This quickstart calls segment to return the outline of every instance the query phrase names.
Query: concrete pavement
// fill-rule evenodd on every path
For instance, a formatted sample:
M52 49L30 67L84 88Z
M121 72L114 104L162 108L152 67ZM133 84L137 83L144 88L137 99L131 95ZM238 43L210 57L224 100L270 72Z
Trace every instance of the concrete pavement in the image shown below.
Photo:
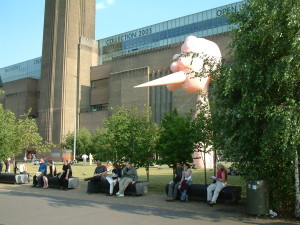
M181 202L166 202L164 193L151 192L144 196L137 197L127 196L123 198L109 197L102 193L90 195L86 194L86 183L81 183L78 189L63 191L56 189L49 189L31 188L31 184L20 185L0 184L0 225L18 225L37 224L41 225L56 224L72 225L83 224L99 224L103 225L124 224L135 224L144 225L155 224L159 225L194 224L220 224L224 225L247 224L298 224L295 222L289 222L276 219L263 219L247 216L245 213L245 205L243 202L238 204L219 204L213 207L209 207L206 203L197 201Z

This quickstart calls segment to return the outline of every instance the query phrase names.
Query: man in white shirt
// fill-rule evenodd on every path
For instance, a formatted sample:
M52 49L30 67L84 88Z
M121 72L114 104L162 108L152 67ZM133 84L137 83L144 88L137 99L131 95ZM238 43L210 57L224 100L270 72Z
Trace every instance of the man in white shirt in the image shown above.
M86 160L87 162L88 157L85 153L83 156L82 154L83 163L84 167L86 164Z

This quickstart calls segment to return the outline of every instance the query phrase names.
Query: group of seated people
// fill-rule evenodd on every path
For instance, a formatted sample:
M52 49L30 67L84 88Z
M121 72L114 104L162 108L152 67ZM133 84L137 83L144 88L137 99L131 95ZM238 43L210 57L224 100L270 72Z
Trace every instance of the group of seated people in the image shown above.
M31 187L35 187L48 188L49 186L49 181L48 183L49 178L53 177L57 177L59 182L60 188L61 189L67 191L68 189L68 181L72 176L72 171L71 166L65 158L63 161L63 165L61 173L57 173L56 168L53 161L49 161L47 165L43 157L42 159L41 157L38 172L33 177L33 186ZM49 174L47 174L47 170L48 164L50 169Z
M93 177L83 179L86 181L90 181L90 183L88 187L88 194L92 194L92 193L96 192L97 185L98 183L106 180L109 182L110 186L109 193L106 195L111 196L113 195L114 186L118 183L119 185L119 190L116 194L117 197L124 197L124 192L127 187L130 183L134 184L137 181L138 177L136 169L132 166L130 162L125 162L125 167L122 171L118 163L113 163L113 167L112 172L111 174L108 174L108 169L106 166L102 165L100 161L97 162L97 166L95 169Z
M174 180L169 183L168 190L168 196L166 200L169 201L173 201L177 198L178 192L179 190L181 195L180 200L183 201L188 201L187 189L192 185L192 172L188 163L184 163L178 162L174 171L174 176L175 174ZM213 180L213 183L207 187L207 203L211 206L212 206L217 203L216 202L219 194L224 187L226 187L227 183L227 169L221 163L217 164L217 169L216 176L215 176L208 177Z

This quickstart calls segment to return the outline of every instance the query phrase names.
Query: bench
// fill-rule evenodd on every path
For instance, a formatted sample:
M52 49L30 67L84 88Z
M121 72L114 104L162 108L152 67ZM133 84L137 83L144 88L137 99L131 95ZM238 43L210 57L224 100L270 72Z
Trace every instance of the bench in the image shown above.
M241 196L242 190L241 186L227 186L221 190L217 199L217 203L236 203L241 200ZM192 184L187 191L188 196L190 200L207 201L207 189L208 185L198 184ZM178 191L178 194L177 199L180 199L180 191ZM166 187L166 193L168 192L168 188L169 184L167 184Z
M1 173L0 176L0 183L17 184L22 184L29 183L29 179L28 174L21 174L5 173Z
M79 183L79 178L77 177L70 177L69 180L68 185L68 189L73 189L78 187ZM58 177L50 177L52 178L48 178L48 184L50 188L59 188L60 186L59 182Z
M148 190L148 182L140 181L135 182L137 183L132 184L130 183L125 190L124 194L126 195L139 196L146 194L147 194ZM97 187L95 193L109 193L110 185L108 181L106 180L98 182ZM119 188L119 184L118 183L114 186L114 190L113 193L114 193L118 192ZM89 186L90 182L88 184L88 189L89 191Z

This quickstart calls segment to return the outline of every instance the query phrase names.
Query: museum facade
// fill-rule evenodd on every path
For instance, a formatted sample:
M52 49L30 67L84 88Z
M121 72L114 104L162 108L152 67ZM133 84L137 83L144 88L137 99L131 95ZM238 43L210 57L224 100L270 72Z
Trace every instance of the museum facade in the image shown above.
M170 93L165 86L133 89L137 85L169 74L173 55L180 53L180 48L185 38L190 35L205 38L214 42L220 47L223 58L227 57L227 47L230 40L229 33L231 28L227 23L225 13L229 11L237 11L243 6L243 1L163 22L98 40L95 40L95 0L84 1L58 0L45 0L45 9L42 57L37 58L5 67L0 69L2 84L1 89L5 91L0 100L6 109L10 109L17 117L25 113L30 109L30 116L36 119L40 133L45 140L59 144L67 133L85 127L91 132L101 125L112 113L111 109L123 105L127 107L134 106L142 110L145 104L151 107L153 115L153 121L159 123L165 112L170 112L176 108L181 113L185 113L196 107L197 93L190 94L179 90Z

